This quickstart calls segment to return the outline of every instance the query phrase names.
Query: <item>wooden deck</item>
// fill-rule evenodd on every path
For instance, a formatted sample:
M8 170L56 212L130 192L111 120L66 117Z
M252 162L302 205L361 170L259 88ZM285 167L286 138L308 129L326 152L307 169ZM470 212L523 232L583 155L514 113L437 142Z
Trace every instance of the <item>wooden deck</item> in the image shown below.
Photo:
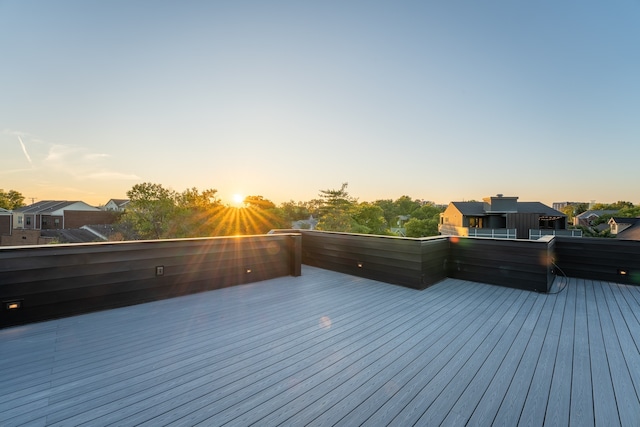
M640 287L570 278L561 292L551 295L451 279L419 291L305 266L301 277L287 277L194 295L30 325L0 330L0 425L60 426L83 425L324 425L472 425L637 426L640 419Z

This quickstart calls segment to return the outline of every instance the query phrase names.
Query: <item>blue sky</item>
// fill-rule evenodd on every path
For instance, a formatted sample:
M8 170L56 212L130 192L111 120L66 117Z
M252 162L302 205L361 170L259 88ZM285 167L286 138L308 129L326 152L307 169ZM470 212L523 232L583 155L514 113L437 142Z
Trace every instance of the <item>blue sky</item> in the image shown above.
M597 1L323 1L26 1L0 0L0 188L17 190L28 198L82 200L96 205L123 196L135 183L154 182L175 190L216 188L223 200L230 201L233 194L260 195L276 202L314 199L322 189L338 188L347 181L349 193L364 202L407 195L440 203L481 198L498 193L519 196L521 201L640 201L640 2L632 0Z

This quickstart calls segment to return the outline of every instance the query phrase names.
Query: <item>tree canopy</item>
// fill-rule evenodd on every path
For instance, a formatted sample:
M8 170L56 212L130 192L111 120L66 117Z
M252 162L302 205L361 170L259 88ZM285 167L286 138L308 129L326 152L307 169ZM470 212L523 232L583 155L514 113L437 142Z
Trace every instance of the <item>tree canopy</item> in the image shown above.
M13 210L18 208L24 206L24 196L19 192L14 190L10 190L6 192L2 189L0 189L0 208L9 210Z

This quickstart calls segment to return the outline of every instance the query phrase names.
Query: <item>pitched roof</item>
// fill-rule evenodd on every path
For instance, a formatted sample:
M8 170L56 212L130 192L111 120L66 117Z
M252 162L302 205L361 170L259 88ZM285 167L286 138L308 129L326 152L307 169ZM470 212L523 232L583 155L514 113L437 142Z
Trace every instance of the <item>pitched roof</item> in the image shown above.
M632 218L634 217L613 217L609 220L613 220L615 223L620 224L629 224L634 225L640 222L640 217Z
M463 215L470 216L478 216L485 215L484 206L483 202L451 202Z
M540 202L517 202L518 213L534 213L553 216L566 216L565 214L549 207ZM451 202L464 216L481 216L486 215L484 208L484 202Z
M50 237L57 238L60 243L83 243L98 242L103 240L93 233L87 230L79 229L54 229L50 230L41 230L41 236L46 237Z
M118 206L121 207L126 204L130 202L130 200L128 199L110 199L108 203L112 201L113 202Z
M617 224L630 224L630 227L618 232L615 237L622 240L633 240L640 241L640 217L612 217L609 221L610 225L613 221Z
M38 214L43 213L47 213L55 211L78 202L79 201L63 201L47 200L43 200L30 205L19 208L13 212L26 213L33 213Z
M14 212L26 214L50 214L62 210L71 206L81 204L94 210L100 210L82 201L64 201L48 200L44 200L33 204L16 209ZM83 210L90 210L88 209L80 209Z
M575 216L577 218L587 218L593 215L600 217L600 216L605 215L609 215L614 214L618 212L618 210L588 210L584 212Z

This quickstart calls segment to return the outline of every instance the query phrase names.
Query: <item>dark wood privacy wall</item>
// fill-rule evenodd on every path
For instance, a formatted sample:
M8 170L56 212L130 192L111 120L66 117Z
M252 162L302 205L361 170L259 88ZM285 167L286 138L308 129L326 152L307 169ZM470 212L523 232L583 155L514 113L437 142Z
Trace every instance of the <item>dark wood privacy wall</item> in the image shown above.
M75 245L55 245L0 248L0 323L2 327L120 306L128 305L289 275L300 276L300 234L281 234L277 235L107 243ZM19 304L19 309L8 309L10 304Z

